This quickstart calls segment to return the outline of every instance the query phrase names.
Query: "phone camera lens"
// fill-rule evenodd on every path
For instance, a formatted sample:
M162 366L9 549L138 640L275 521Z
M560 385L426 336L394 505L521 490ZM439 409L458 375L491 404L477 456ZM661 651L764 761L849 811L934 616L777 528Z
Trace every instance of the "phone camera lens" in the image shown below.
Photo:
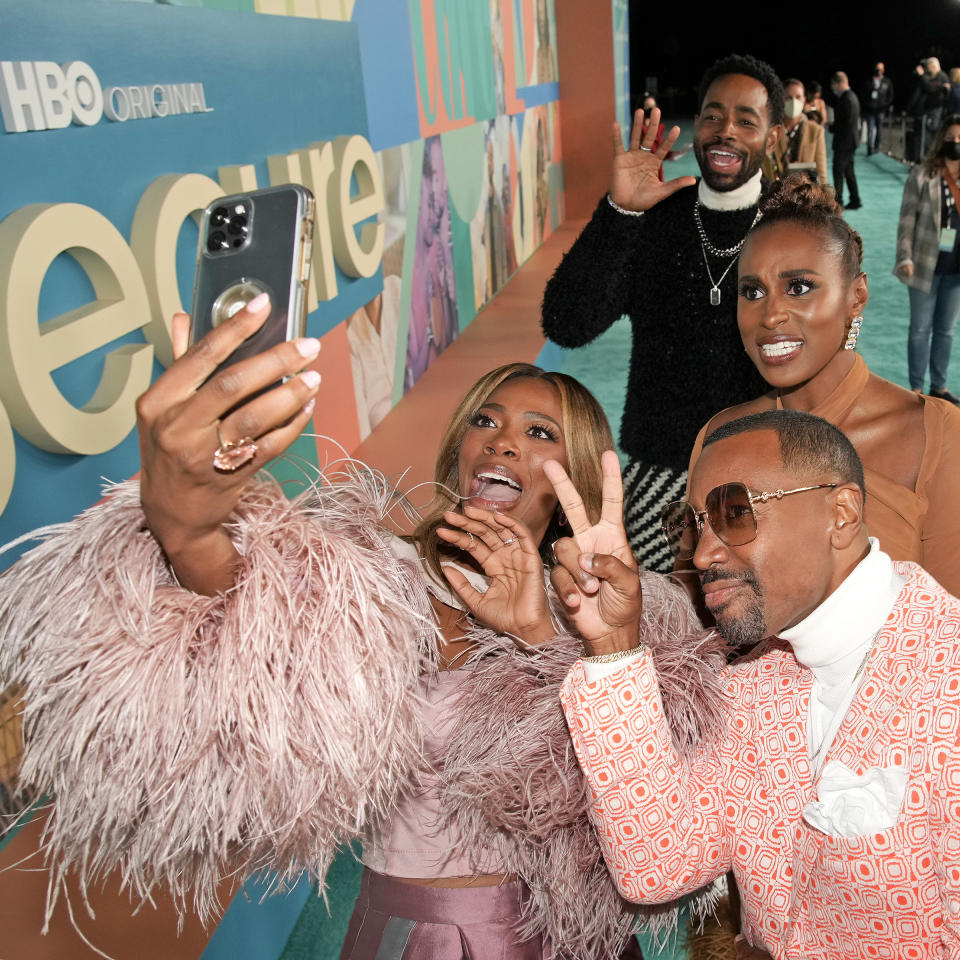
M213 227L221 227L225 225L229 219L229 215L228 210L224 207L217 207L212 211L210 218L210 225Z
M208 250L215 252L220 250L229 249L229 244L225 234L220 231L214 231L210 236L208 242Z
M247 218L242 215L235 215L230 221L228 229L231 234L242 236L246 234L247 230Z

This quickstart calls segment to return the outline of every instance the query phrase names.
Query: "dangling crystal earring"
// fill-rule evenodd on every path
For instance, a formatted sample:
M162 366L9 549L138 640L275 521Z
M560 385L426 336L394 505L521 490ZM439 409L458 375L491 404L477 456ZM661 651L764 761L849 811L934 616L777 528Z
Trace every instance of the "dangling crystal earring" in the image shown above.
M856 349L857 342L863 322L863 316L857 316L851 320L847 335L846 341L843 348L848 351L852 351Z

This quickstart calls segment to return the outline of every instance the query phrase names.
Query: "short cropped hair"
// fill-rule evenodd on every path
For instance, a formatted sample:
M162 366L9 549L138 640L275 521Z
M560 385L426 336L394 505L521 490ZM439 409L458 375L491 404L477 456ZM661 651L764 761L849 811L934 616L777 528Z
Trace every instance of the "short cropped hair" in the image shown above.
M849 438L833 424L812 414L795 410L769 410L747 415L725 423L706 437L703 447L740 434L762 430L771 430L776 433L779 441L781 463L804 481L856 483L865 499L866 495L862 462Z
M783 123L784 91L776 72L768 63L748 55L730 55L719 60L709 67L701 79L698 94L697 113L701 111L709 87L719 77L735 74L746 75L760 82L766 89L768 102L767 107L769 121L771 126Z

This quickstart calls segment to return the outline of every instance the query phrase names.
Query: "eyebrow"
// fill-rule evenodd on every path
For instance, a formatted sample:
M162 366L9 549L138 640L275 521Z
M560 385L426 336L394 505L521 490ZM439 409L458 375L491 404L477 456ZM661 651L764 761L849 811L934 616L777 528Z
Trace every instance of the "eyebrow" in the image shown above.
M733 108L735 112L746 113L759 118L761 114L755 108L745 105L738 105ZM717 101L713 101L704 105L701 112L710 109L727 109L726 105Z
M549 421L562 430L561 425L552 417L542 412L534 411L523 411L522 416L533 419L544 419ZM491 408L500 412L505 412L505 407L501 404L493 402L485 402L479 409Z
M779 279L790 279L802 277L810 275L821 276L821 274L816 270L804 268L799 268L783 271L777 275ZM759 281L759 276L752 274L746 274L739 277L740 281Z

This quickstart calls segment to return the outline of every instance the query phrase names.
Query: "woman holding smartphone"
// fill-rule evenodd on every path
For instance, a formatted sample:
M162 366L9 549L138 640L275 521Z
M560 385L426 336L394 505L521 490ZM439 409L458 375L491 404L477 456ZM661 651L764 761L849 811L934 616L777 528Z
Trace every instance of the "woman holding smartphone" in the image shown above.
M863 315L868 299L867 277L862 270L862 239L844 220L832 194L798 175L776 183L761 204L763 217L749 235L739 263L738 322L745 349L772 389L768 394L716 414L700 432L690 462L698 458L704 436L723 423L748 413L778 407L808 411L832 422L849 436L864 464L867 494L865 512L870 531L893 559L919 562L953 594L960 593L960 503L956 495L956 478L960 469L960 411L949 403L914 393L871 373L855 349L862 325L869 336L869 322Z
M562 463L582 492L591 523L601 523L601 453L613 443L596 400L575 379L512 363L480 378L456 409L438 452L436 501L411 538L400 539L383 526L396 501L378 475L360 469L288 501L276 483L254 472L297 438L313 411L320 383L305 367L320 347L309 337L280 345L209 376L264 320L270 305L260 297L186 351L188 318L174 321L175 361L138 402L142 473L74 522L55 528L0 581L0 630L15 640L0 654L0 672L24 679L29 694L24 777L57 794L49 831L55 873L76 867L85 881L119 865L140 897L159 882L209 916L221 878L269 868L290 879L306 868L321 880L340 842L361 837L366 870L341 957L354 960L566 957L599 960L636 947L628 933L632 920L614 889L586 815L587 797L558 702L559 685L580 650L545 586L543 558L564 523L544 462ZM644 574L644 630L669 680L663 691L681 750L694 750L704 731L720 729L716 675L723 658L715 639L702 633L683 592L659 577Z

